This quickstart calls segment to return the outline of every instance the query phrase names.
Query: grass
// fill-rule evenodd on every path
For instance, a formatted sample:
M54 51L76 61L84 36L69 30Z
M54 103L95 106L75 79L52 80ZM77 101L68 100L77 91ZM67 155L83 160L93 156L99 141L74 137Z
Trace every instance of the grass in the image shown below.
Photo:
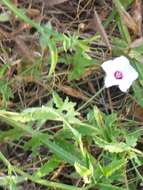
M142 143L142 131L143 95L142 91L143 83L142 50L142 43L136 42L136 39L141 38L136 35L139 23L129 13L128 8L133 6L134 2L132 0L122 1L111 1L112 5L108 2L104 1L104 6L109 4L110 8L107 11L107 15L103 15L105 19L102 26L98 19L94 23L98 29L95 33L83 31L76 23L77 22L85 27L86 23L82 23L82 11L94 12L92 2L88 2L85 7L81 10L82 2L76 2L77 12L69 27L69 19L74 17L68 13L64 13L64 21L60 20L63 24L64 31L60 32L56 26L51 21L47 22L43 19L40 24L39 19L31 19L26 10L27 4L24 3L17 5L8 0L1 0L2 8L2 13L0 16L0 20L2 24L2 35L1 49L0 82L1 86L0 93L0 119L1 123L0 138L0 145L1 149L0 154L0 185L2 189L6 189L15 190L21 188L30 189L31 187L36 189L90 190L94 189L111 190L135 190L140 188L140 184L143 182L142 171L143 160ZM134 83L131 88L127 93L122 93L116 86L109 89L104 87L104 74L100 66L102 62L110 58L119 56L124 55L129 58L133 66L139 72L139 78ZM35 14L39 13L35 2L35 9ZM56 12L60 15L62 9L58 8ZM51 12L55 9L49 8ZM8 15L11 14L12 20ZM99 14L101 10L99 5ZM8 42L9 39L11 46Z

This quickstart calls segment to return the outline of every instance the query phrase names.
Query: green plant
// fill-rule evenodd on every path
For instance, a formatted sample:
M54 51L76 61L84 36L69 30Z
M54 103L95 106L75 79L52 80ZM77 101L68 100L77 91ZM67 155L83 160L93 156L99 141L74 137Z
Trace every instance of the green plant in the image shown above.
M142 142L142 128L139 127L143 123L130 118L124 114L124 107L121 110L112 108L112 98L109 93L109 107L107 100L104 104L104 96L106 97L105 87L99 88L98 92L96 87L92 86L96 93L84 102L80 102L80 107L75 101L71 101L69 97L64 98L54 91L48 92L51 96L43 106L35 105L33 107L26 105L24 110L19 106L19 111L12 110L8 112L7 105L9 100L13 97L12 88L15 83L16 77L9 80L6 78L9 67L5 63L0 70L0 89L0 93L3 105L3 109L0 110L0 119L2 126L0 133L0 142L8 145L11 150L14 147L18 147L22 153L30 153L31 159L31 163L20 165L14 164L5 153L0 152L0 159L3 164L0 164L1 169L4 175L0 178L0 186L13 190L18 189L18 185L30 181L38 185L42 185L46 188L72 190L85 190L95 188L106 190L135 190L139 184L143 179L139 169L143 164L143 154L141 148L137 145ZM16 7L8 0L0 1L21 20L37 30L40 49L40 58L27 68L22 67L21 73L18 72L18 77L28 76L33 77L30 82L36 83L44 88L47 98L47 86L56 75L56 71L59 63L70 66L67 76L67 85L71 84L82 76L89 67L96 66L98 69L101 61L92 57L92 53L96 50L98 54L98 48L91 47L93 42L100 42L101 38L97 33L91 37L86 38L82 38L79 32L72 34L68 33L64 34L59 32L54 29L50 22L42 25L32 20L25 15L25 10ZM117 32L116 36L110 33L109 38L112 48L112 56L118 56L122 54L128 57L132 62L136 68L139 74L139 80L133 84L133 91L130 95L126 94L126 99L131 98L143 107L143 95L142 90L143 84L142 47L142 43L132 42L132 34L130 33L131 25L125 23L123 17L132 18L127 14L126 9L134 1L130 0L126 1L113 0L113 9L103 24L106 28L115 19L114 26ZM58 177L56 182L53 182L55 171L57 176L62 175L63 179L69 178L74 184L68 185ZM48 63L48 73L46 69L46 77L43 71L47 65L42 62L45 58ZM9 19L6 15L0 14L0 20L4 21ZM102 82L102 75L99 70L100 77L98 83ZM61 172L63 166L68 172ZM100 100L96 106L96 98ZM29 82L25 89L29 87ZM41 152L42 147L45 151ZM102 108L107 104L105 109ZM32 171L28 172L31 167ZM44 58L45 51L47 53Z

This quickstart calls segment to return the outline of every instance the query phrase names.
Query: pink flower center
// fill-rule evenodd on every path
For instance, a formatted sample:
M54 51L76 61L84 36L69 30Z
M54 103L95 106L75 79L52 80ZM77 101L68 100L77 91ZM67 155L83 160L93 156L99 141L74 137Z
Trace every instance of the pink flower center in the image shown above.
M123 77L123 73L121 71L117 71L114 73L114 77L117 79L122 79Z

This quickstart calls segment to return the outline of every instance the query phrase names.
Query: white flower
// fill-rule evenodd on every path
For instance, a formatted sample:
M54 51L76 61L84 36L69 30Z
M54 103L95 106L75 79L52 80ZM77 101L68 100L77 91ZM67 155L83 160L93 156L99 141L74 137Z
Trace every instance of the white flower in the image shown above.
M111 60L109 60L103 63L101 66L106 73L105 82L105 87L107 88L116 85L118 85L121 91L126 92L132 84L134 80L136 80L138 78L138 74L136 70L131 66L129 61L125 56L121 56Z

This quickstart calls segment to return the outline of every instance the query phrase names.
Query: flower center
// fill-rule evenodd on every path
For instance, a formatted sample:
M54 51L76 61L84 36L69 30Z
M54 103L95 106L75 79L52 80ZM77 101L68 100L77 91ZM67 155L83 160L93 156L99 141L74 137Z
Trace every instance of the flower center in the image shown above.
M123 73L121 71L117 71L114 73L114 77L117 79L122 79L123 77Z

